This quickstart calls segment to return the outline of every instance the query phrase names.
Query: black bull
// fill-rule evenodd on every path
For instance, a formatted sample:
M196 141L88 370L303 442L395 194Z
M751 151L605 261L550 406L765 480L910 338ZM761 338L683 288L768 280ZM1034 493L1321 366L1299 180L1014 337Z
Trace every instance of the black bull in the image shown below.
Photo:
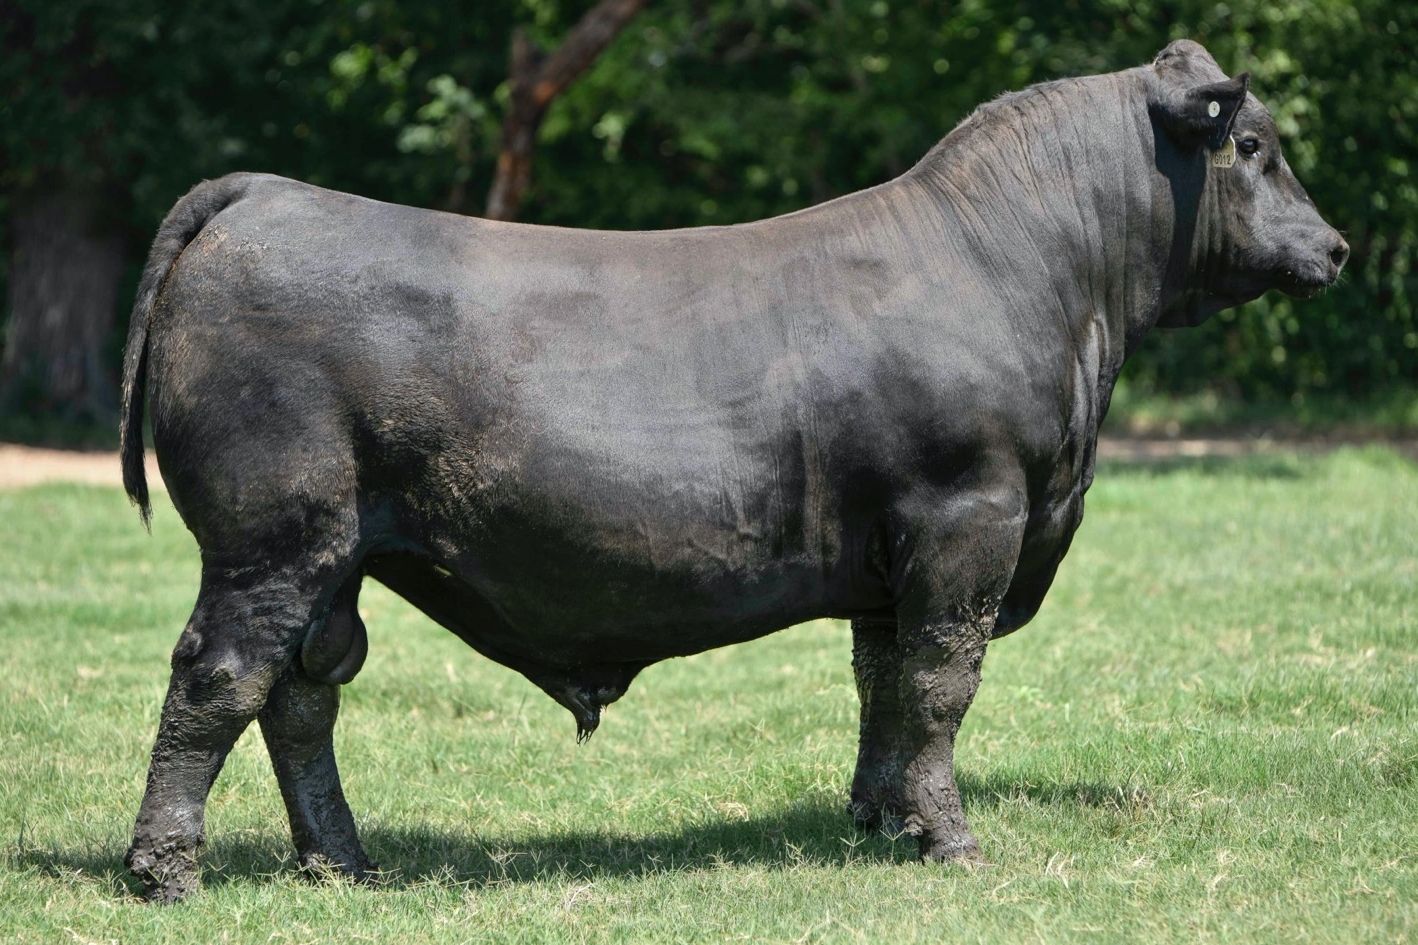
M340 789L331 740L339 685L355 676L367 649L355 602L365 574L378 579L487 656L523 673L573 713L583 735L647 664L753 638L814 617L851 618L863 721L851 809L863 823L897 817L931 860L978 856L953 782L953 741L977 685L987 641L1022 626L1036 611L1068 546L1093 475L1096 434L1122 363L1153 324L1190 324L1275 287L1306 295L1334 281L1348 251L1285 166L1268 111L1198 45L1180 41L1143 68L1037 86L982 107L901 178L796 214L742 226L619 234L496 223L375 202L271 176L238 174L198 186L175 206L159 231L136 301L125 363L124 483L147 514L140 431L147 387L159 462L173 502L203 549L200 595L180 640L128 864L155 898L174 899L193 887L207 792L235 738L256 717L270 748L301 860L363 877L370 868Z

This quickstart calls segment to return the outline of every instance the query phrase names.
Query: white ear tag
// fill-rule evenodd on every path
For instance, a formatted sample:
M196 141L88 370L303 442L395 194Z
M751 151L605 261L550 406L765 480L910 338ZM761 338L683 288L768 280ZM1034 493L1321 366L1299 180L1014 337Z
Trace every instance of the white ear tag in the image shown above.
M1209 103L1207 112L1209 117L1214 118L1218 117L1220 112L1220 106L1218 101L1213 100Z
M1228 136L1224 144L1211 154L1211 166L1221 168L1230 168L1236 163L1236 144L1233 136Z

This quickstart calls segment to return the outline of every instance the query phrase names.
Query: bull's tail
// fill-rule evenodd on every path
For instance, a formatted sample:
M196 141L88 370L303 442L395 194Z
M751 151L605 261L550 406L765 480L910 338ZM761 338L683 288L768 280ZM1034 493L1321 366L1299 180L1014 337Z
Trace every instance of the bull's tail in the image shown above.
M186 246L198 235L211 219L242 196L249 182L247 175L231 175L197 185L173 206L159 228L142 274L131 315L123 366L120 450L124 489L138 507L145 526L150 522L151 509L144 466L143 419L147 367L149 318L157 298L173 265Z

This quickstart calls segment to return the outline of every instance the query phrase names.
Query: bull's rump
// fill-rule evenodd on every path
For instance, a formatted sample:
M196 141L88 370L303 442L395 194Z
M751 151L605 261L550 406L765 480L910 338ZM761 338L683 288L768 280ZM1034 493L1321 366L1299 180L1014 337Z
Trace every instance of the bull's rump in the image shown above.
M383 204L272 178L213 219L182 256L167 283L153 345L154 423L160 460L175 500L206 550L237 557L269 529L310 528L303 505L348 505L372 554L387 546L429 556L485 596L512 627L595 638L601 646L683 651L751 636L808 616L872 605L844 556L862 551L828 473L833 388L823 364L846 339L824 327L832 312L782 285L782 273L808 264L772 261L763 234L605 234L499 225ZM777 287L763 289L762 272L777 269Z

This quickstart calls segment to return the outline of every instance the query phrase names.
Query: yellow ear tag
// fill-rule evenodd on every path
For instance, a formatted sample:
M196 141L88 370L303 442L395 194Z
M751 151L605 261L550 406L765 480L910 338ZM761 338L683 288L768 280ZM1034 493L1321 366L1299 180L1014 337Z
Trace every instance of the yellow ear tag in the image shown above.
M1236 145L1233 137L1229 135L1224 144L1211 154L1211 166L1221 168L1230 168L1236 163Z

